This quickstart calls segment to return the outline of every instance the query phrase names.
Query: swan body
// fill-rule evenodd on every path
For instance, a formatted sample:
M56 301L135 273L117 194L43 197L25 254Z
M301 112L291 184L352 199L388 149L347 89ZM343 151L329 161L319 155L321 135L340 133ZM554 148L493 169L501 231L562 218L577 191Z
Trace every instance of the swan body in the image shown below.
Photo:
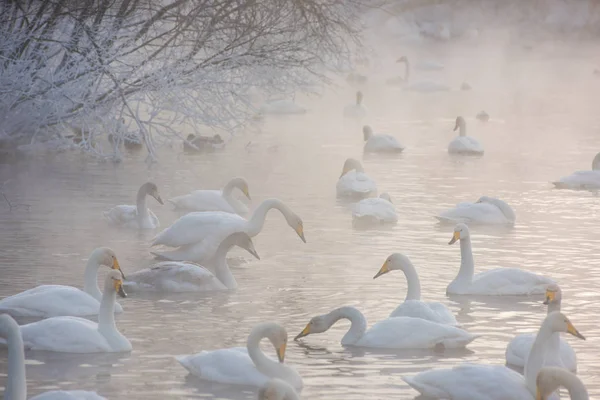
M369 176L365 174L364 170L361 164L358 160L350 158L345 161L342 173L336 185L337 197L363 198L368 197L377 192L376 184Z
M472 137L466 135L466 123L463 117L458 116L456 120L456 124L454 130L455 131L460 128L459 135L451 141L448 147L448 154L465 155L484 155L484 149L478 141Z
M98 269L103 265L122 272L114 252L108 248L102 247L94 250L91 254L87 263L84 276L85 285L83 290L70 286L56 285L42 285L0 300L0 313L6 313L14 317L29 317L44 318L62 316L91 316L99 313L102 296L97 280ZM115 303L115 312L121 313L123 310L119 303Z
M394 206L388 193L383 193L377 198L371 198L363 199L354 205L352 214L353 220L353 225L371 225L394 224L399 220Z
M419 318L442 324L455 325L459 324L450 310L444 304L437 302L427 302L421 301L420 296L421 291L419 278L416 270L408 257L399 253L394 253L388 257L378 272L374 277L374 279L391 271L395 270L399 270L403 271L407 280L407 292L405 301L396 308L390 315L390 317L410 317Z
M138 229L153 229L160 226L159 220L153 212L146 207L146 195L153 196L162 206L163 202L158 192L157 186L151 182L147 182L141 186L138 192L136 205L118 205L109 210L104 212L104 216L109 222L112 225Z
M525 295L544 294L549 284L556 284L553 280L527 271L515 268L500 268L494 269L474 275L474 261L472 251L469 228L465 224L461 223L456 225L453 236L449 243L452 244L460 240L461 260L460 269L458 275L448 286L446 290L447 294L470 295L490 295L494 296L503 295Z
M546 317L539 330L530 356L527 361L524 376L504 366L472 364L464 364L448 369L429 370L410 377L405 376L401 377L406 383L419 392L425 397L437 399L446 399L477 400L481 399L498 400L514 399L533 400L536 393L536 378L539 371L543 367L546 353L552 350L546 346L551 335L555 332L567 332L581 339L585 339L573 326L566 316L559 312L554 312Z
M463 348L478 337L463 330L449 325L440 324L420 318L402 317L389 318L378 322L367 330L367 323L362 313L354 307L347 306L336 309L329 313L324 315L313 317L296 339L312 334L325 332L340 319L347 319L351 321L351 327L342 339L341 344L345 346L391 349L430 349L442 347L447 348Z
M225 143L220 134L216 134L211 137L199 135L189 134L186 139L183 143L183 148L184 152L189 153L209 153L221 149L225 148Z
M430 93L444 91L448 91L451 89L447 86L436 82L428 81L422 81L414 83L409 83L410 69L410 65L407 57L402 55L397 61L397 63L404 63L405 67L404 77L396 77L388 80L387 83L390 85L398 85L402 86L404 90L410 91L414 91L424 93Z
M262 105L259 111L262 114L279 115L300 114L304 114L308 111L306 109L296 104L290 100L282 99L268 102Z
M124 352L132 350L131 344L116 328L114 317L114 308L117 292L122 297L127 297L122 287L122 275L120 271L113 270L108 273L105 283L103 296L98 317L98 323L83 318L67 316L61 317L54 317L21 326L20 331L26 349L74 353Z
M490 118L488 113L482 110L476 115L476 119L477 119L483 122L488 122Z
M237 188L242 191L247 198L250 199L248 185L245 179L241 178L232 178L222 190L197 190L185 195L175 197L168 200L174 205L176 209L189 212L210 211L220 211L237 214L247 214L248 208L241 202L232 196L233 189Z
M572 373L561 368L555 367L543 367L539 372L536 380L537 392L536 399L545 400L561 386L565 387L568 391L571 400L589 400L589 395L587 389L578 377Z
M4 399L9 400L27 400L26 372L25 367L24 346L19 325L8 315L4 314L0 314L0 337L6 342L8 349L8 374L5 382ZM46 392L33 397L32 400L106 400L93 392L75 390L77 391L56 391Z
M514 225L516 219L516 215L512 208L505 202L499 199L487 196L482 196L474 203L464 202L459 204L454 208L441 213L435 217L440 222L446 224L452 224L461 223L485 225Z
M367 112L366 108L362 105L363 95L359 90L356 94L356 103L351 105L346 106L343 111L343 116L350 118L356 118L360 119L366 117Z
M153 241L152 246L162 245L170 247L179 247L175 251L151 252L159 258L174 261L193 261L201 263L209 262L213 258L220 243L228 236L236 232L245 232L251 237L258 235L262 229L268 210L273 209L280 210L289 226L293 228L301 239L305 243L302 220L281 201L277 199L269 199L262 202L254 212L249 220L235 214L216 211L210 212L193 212L181 217L170 226L157 235Z
M237 232L224 239L217 250L215 257L215 275L205 267L189 262L169 261L157 263L153 266L128 275L127 280L123 283L126 289L134 291L181 292L198 292L233 289L237 288L237 283L230 270L226 260L227 252L235 245L246 250L258 259L260 259L249 236L243 232Z
M202 379L228 384L262 387L272 378L278 378L286 382L296 389L301 389L303 385L301 376L294 369L283 362L287 343L287 331L279 325L274 323L262 323L255 326L251 331L248 338L246 347L240 347L206 351L194 355L176 357L180 364L189 371L189 373ZM277 351L279 362L265 355L259 347L259 343L264 338L268 338Z
M396 138L390 135L384 134L380 134L374 135L372 130L370 126L366 125L363 128L363 135L365 143L364 148L364 153L398 153L402 152L405 148L398 142Z
M286 382L282 380L277 378L273 378L266 383L259 391L258 400L300 400L299 396L293 387Z
M514 337L509 343L506 350L506 363L518 367L524 367L535 338L535 334L522 334ZM577 363L576 354L568 342L561 338L558 333L554 333L550 340L552 346L559 349L557 353L558 357L547 359L545 365L555 366L575 372L577 368ZM544 304L548 304L548 314L556 311L560 311L562 297L562 293L558 285L549 285L546 291Z
M562 178L558 181L553 182L556 189L584 190L595 191L600 190L600 153L598 153L593 160L592 165L592 170L586 171L578 171L568 176Z

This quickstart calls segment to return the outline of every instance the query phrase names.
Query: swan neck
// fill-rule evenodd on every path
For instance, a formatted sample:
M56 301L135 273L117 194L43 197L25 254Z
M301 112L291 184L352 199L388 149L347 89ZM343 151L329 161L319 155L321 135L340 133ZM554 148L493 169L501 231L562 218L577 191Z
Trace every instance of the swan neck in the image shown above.
M528 356L524 370L524 374L527 386L530 392L535 396L536 390L536 379L538 373L543 366L546 357L546 353L549 348L549 343L553 333L547 318L542 325L537 334Z
M280 368L279 364L268 357L264 354L260 348L260 341L264 338L268 336L265 330L258 330L256 331L252 331L248 337L247 342L247 348L248 354L251 359L259 371L264 373L275 368L278 369Z
M331 326L341 319L348 319L352 324L347 332L343 337L341 341L342 345L350 345L354 344L360 340L366 331L367 325L366 319L360 311L353 307L341 307L331 312L328 317L328 325Z
M27 394L27 390L25 373L24 350L24 345L20 330L17 324L12 323L7 336L8 354L8 377L5 390L4 399L17 400L26 400Z
M114 311L116 300L116 292L112 284L112 280L108 280L105 286L104 291L100 305L100 308L98 318L98 331L104 335L107 333L112 333L117 331L114 316Z
M94 253L89 259L86 265L84 276L84 291L93 297L100 302L102 299L102 293L98 285L98 280L97 278L100 265Z
M563 386L568 390L570 399L573 400L589 400L589 395L587 390L585 386L581 381L576 375L568 373L563 373L559 375L558 374L557 379L558 383Z
M274 208L279 210L286 218L290 215L290 211L281 201L274 199L270 199L262 202L256 209L253 214L248 223L248 227L247 234L252 237L256 236L262 229L265 223L266 215L270 209Z
M227 239L221 243L218 249L215 258L215 274L217 278L223 285L229 289L233 289L237 288L237 283L227 263L226 255L233 245L234 244L227 244L225 247L223 244Z
M233 189L236 187L235 182L234 180L230 180L224 187L223 186L222 193L224 197L227 197L231 196Z
M466 125L464 121L461 121L460 125L459 123L459 136L466 136Z
M461 260L460 269L458 275L456 279L458 280L470 282L471 284L474 273L474 260L472 250L471 240L468 236L467 238L460 239Z
M419 301L421 294L420 281L416 270L412 264L404 267L404 273L407 280L407 293L404 301L415 300Z
M409 79L410 69L410 67L408 59L405 62L405 74L404 79L405 83L407 83Z
M561 303L559 302L552 302L548 304L547 316L548 315L555 311L560 311L561 309Z
M136 199L137 216L140 221L144 219L147 215L148 214L147 210L146 201L146 190L144 186L142 186L138 191Z

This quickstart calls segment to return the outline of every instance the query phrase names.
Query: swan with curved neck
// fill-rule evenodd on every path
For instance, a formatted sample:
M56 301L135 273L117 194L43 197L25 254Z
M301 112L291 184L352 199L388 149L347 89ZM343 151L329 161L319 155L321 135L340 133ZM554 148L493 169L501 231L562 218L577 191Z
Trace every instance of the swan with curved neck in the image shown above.
M482 196L474 203L467 202L463 203L459 203L456 207L441 213L435 217L441 223L447 224L466 223L470 224L493 225L513 226L516 221L516 214L508 204L502 200L487 196Z
M348 319L352 324L340 342L344 346L350 346L392 349L430 349L439 347L448 348L463 348L477 337L461 329L448 325L439 324L425 319L406 317L398 317L390 318L380 321L367 330L367 321L361 312L352 306L345 306L334 310L327 314L313 317L302 331L296 336L295 340L312 334L325 332L341 319Z
M269 199L262 202L256 209L248 221L239 215L221 212L198 212L190 213L180 218L169 227L162 231L152 242L152 246L162 245L170 247L179 247L175 250L162 252L151 252L159 258L175 261L185 260L202 263L206 262L212 258L223 239L235 232L245 232L251 237L258 235L263 228L268 210L275 209L280 211L286 220L287 224L295 231L302 241L306 242L304 235L303 222L295 213L280 200L276 199Z
M258 400L300 400L299 396L293 387L286 382L282 380L277 378L273 378L266 383L259 391L258 396Z
M390 315L390 317L398 317L402 316L409 317L420 318L443 324L456 325L458 324L452 312L444 305L438 302L427 302L421 301L421 290L420 281L416 269L408 257L399 253L394 253L388 257L374 278L375 279L394 270L399 270L403 272L407 281L407 291L404 303L400 304Z
M213 259L208 262L207 266L214 266L215 275L206 268L190 262L168 261L159 263L149 268L144 269L131 274L125 284L126 288L135 291L185 292L207 291L233 289L237 288L237 283L227 264L226 255L233 246L238 246L246 250L256 258L260 260L250 237L244 232L235 232L223 240L219 246Z
M6 314L0 314L0 337L6 341L8 349L8 372L4 394L4 399L11 400L27 400L26 372L25 368L24 345L19 326L12 317ZM73 394L74 396L78 395L90 400L101 400L105 399L93 392L71 391L67 392L61 392L65 395ZM51 391L43 393L32 398L32 400L56 399L57 391Z
M354 205L352 213L353 221L353 226L357 228L365 228L373 226L380 226L386 224L393 224L397 223L398 219L397 213L395 207L389 194L384 192L377 198L370 198L362 199Z
M530 272L515 268L500 268L486 271L485 273L474 274L475 269L469 228L463 222L455 226L452 238L448 244L451 245L458 241L460 244L461 260L459 272L455 279L448 286L446 292L449 294L494 295L524 295L543 294L549 284L556 284L553 280Z
M301 389L303 385L301 376L292 368L283 363L287 344L287 331L277 323L267 322L256 325L251 331L248 337L246 348L234 348L206 351L193 355L177 357L179 363L192 374L206 380L230 384L247 385L262 387L272 378L277 378L286 382L296 389ZM268 339L276 350L278 361L272 359L264 354L260 348L260 343L263 338Z
M549 350L546 356L546 360L545 365L557 366L575 372L577 368L577 358L575 353L567 341L563 340L558 333L554 333L549 340ZM514 337L508 344L505 354L507 364L523 368L528 355L531 349L535 336L534 334L522 334ZM562 291L557 284L552 284L547 287L543 304L547 305L547 314L561 310Z
M366 153L401 153L405 148L399 143L395 137L387 134L380 134L374 135L372 129L368 124L363 127L363 138L365 142L363 150Z
M185 195L175 197L169 200L175 207L175 209L191 212L196 211L220 211L241 214L246 214L248 211L247 207L232 195L234 189L238 189L251 201L248 184L245 178L237 177L232 179L226 184L222 190L197 190Z
M553 312L546 317L539 329L526 364L524 376L504 366L496 365L470 364L463 364L450 369L440 369L427 371L410 377L402 376L404 381L427 398L465 398L471 389L473 399L485 392L487 399L492 400L519 399L532 400L536 394L536 377L544 365L546 351L552 334L556 332L564 332L585 340L565 315L559 312Z
M58 352L79 353L122 352L131 351L131 344L117 329L114 317L114 309L117 293L123 298L127 296L122 288L122 272L115 270L110 270L105 280L103 295L98 316L98 324L87 319L76 317L54 317L21 326L20 329L26 349L41 350Z
M586 171L577 171L570 175L562 178L558 181L552 182L556 189L583 190L597 192L600 188L600 152L594 158L592 162L592 170Z
M84 274L84 290L69 286L57 285L42 285L0 300L0 313L7 313L15 317L41 317L45 318L59 316L87 316L99 314L102 293L99 288L97 278L99 267L105 266L123 273L114 251L106 247L99 247L92 252L87 262ZM117 302L115 312L123 312L122 308Z
M555 392L561 386L567 389L571 400L589 400L589 394L583 382L574 374L564 369L556 367L542 367L537 375L536 384L537 388L536 395L536 400L547 400L551 394Z
M368 197L377 191L375 182L367 175L365 173L361 163L357 160L353 158L348 158L345 162L340 176L336 185L337 197L356 198L363 198Z
M455 124L454 131L459 130L459 136L453 139L450 143L448 147L448 153L452 154L463 155L480 155L484 154L484 150L480 143L472 137L466 135L466 120L461 116L457 116Z
M393 78L388 80L387 83L393 85L398 85L402 86L404 90L415 91L425 93L435 92L442 91L448 91L451 89L447 86L436 82L428 81L422 81L413 83L409 83L410 65L408 58L409 57L403 56L396 61L396 63L403 63L405 66L405 70L404 77L399 77Z
M146 198L148 195L154 198L162 205L163 201L159 194L156 184L149 182L145 182L139 189L136 198L136 205L118 205L105 212L104 215L112 225L141 229L153 229L160 226L159 220L153 212L146 207Z

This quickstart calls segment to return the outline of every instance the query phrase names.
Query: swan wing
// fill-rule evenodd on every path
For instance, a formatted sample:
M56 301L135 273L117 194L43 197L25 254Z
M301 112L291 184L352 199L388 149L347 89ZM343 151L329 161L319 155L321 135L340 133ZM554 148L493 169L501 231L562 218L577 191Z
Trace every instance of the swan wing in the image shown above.
M187 262L167 261L158 263L151 267L127 275L127 281L124 282L125 288L134 291L186 292L208 291L215 290L225 290L226 288L208 269L193 263Z
M169 201L175 205L176 209L193 212L212 211L220 211L230 213L235 213L236 211L223 195L222 190L197 190L188 194L172 198Z
M600 189L600 171L596 170L591 170L589 171L578 171L568 176L561 178L559 181L553 182L556 188L562 189L583 190L596 190Z
M83 318L71 317L55 317L21 326L21 330L25 347L35 350L43 350L60 352L79 353L88 353L107 352L111 351L111 347L105 338L98 330L98 325L94 322Z
M394 349L430 349L441 345L447 348L460 348L465 346L477 337L461 329L449 325L445 325L418 318L404 317L396 317L383 320L377 323L366 332L356 345L358 346L371 347Z
M98 314L100 305L99 301L87 293L74 287L59 285L43 285L0 300L0 313L7 313L16 317L39 317L74 316L86 316Z
M552 279L523 270L515 268L499 268L483 272L475 275L469 289L468 294L495 295L525 295L544 294L548 285L557 283Z
M366 196L377 191L375 182L369 177L366 174L354 171L351 171L340 178L337 183L336 188L339 195L343 196L362 195Z
M424 396L429 398L442 399L480 400L482 399L493 400L519 399L526 400L532 400L533 396L526 387L525 381L521 375L503 366L465 364L449 369L430 370L410 377L406 376L401 377L405 382Z
M119 226L134 223L136 223L137 209L136 205L118 205L107 211L104 213L104 217L108 220L110 224Z
M353 212L353 218L358 218L371 217L384 222L397 222L398 218L394 205L385 199L379 198L370 198L368 199L364 199L354 205Z
M535 334L522 334L514 337L509 343L505 353L506 359L506 363L513 366L524 368L528 356L535 339ZM544 364L546 366L554 366L570 370L575 373L577 369L577 360L575 352L568 342L562 338L560 338L559 360L548 359Z
M400 152L404 150L404 146L399 143L396 138L390 135L384 134L377 134L379 135L374 135L369 138L364 147L365 152Z
M504 224L509 223L508 219L496 205L489 203L459 203L456 207L441 213L436 217L440 222L449 223L460 223L499 224Z
M484 150L481 144L475 139L471 137L467 136L458 136L451 141L448 148L448 153L463 154L483 154Z
M458 325L456 319L450 310L443 304L435 302L426 302L418 300L408 300L399 305L390 315L390 317L408 317L419 318L442 324L453 325Z
M107 400L103 397L94 392L78 390L70 391L65 391L59 390L57 391L53 391L45 392L39 395L33 397L29 400Z
M170 226L157 235L153 241L151 246L162 245L173 247L178 247L200 242L210 236L219 233L223 238L237 231L243 231L246 227L248 221L239 215L218 211L210 212L193 212L183 216L177 220Z

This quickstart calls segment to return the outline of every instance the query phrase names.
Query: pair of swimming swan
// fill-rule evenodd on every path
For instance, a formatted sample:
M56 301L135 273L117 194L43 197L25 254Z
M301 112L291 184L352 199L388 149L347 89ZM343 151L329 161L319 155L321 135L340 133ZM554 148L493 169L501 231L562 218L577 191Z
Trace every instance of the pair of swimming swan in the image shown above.
M105 247L99 247L92 252L86 264L84 275L84 286L83 290L74 287L61 285L42 285L0 300L0 313L7 313L15 317L39 317L44 318L60 316L91 316L99 313L103 296L98 285L98 270L103 266L116 270L123 276L122 271L114 251ZM123 311L121 304L115 303L115 312L119 313Z
M122 284L122 275L120 270L110 270L105 280L104 290L98 315L98 323L80 317L66 316L52 317L18 327L22 338L21 345L28 349L58 352L80 353L129 352L132 348L131 343L118 330L115 323L114 312L117 293L121 297L126 297Z
M13 318L6 314L0 314L0 338L6 341L8 348L8 374L5 384L4 395L4 399L17 400L27 400L26 370L25 366L24 345L20 327ZM75 390L77 391L51 391L32 397L31 400L62 400L66 399L79 400L107 400L93 392L83 391Z
M448 153L458 155L484 155L484 150L481 144L473 137L467 136L466 131L466 122L462 116L457 116L455 123L454 131L459 130L459 135L451 141L448 147Z
M160 226L159 218L146 206L146 198L148 195L156 199L162 206L163 201L159 194L156 184L150 182L146 182L139 188L136 199L136 205L118 205L109 210L104 213L104 217L108 220L111 225L137 229L154 229Z
M426 371L413 376L403 376L402 378L407 384L427 398L446 399L450 398L459 399L479 399L484 398L492 400L545 398L538 396L539 382L545 396L552 392L545 380L556 382L555 377L570 377L569 372L565 370L551 370L550 377L546 377L547 371L538 380L538 374L544 366L549 353L558 351L549 345L553 333L564 332L585 340L565 315L560 312L556 311L548 315L543 322L537 334L526 362L524 377L506 366L478 364L464 364L448 369L438 369ZM554 394L546 398L555 398Z
M398 219L397 212L390 196L388 193L382 193L379 197L362 199L354 205L352 213L353 221L353 226L358 227L362 227L397 224Z
M465 223L469 224L486 225L500 225L511 226L515 224L516 220L516 215L513 209L504 201L500 199L488 196L481 196L475 203L467 202L460 203L454 208L441 213L435 217L440 223L447 224Z
M286 220L287 224L295 231L302 241L306 242L304 235L303 222L295 213L280 200L276 199L269 199L262 202L256 209L249 220L238 215L219 211L205 212L193 212L183 216L177 220L170 226L157 235L152 242L152 246L160 245L178 248L172 251L152 252L157 258L174 261L192 261L200 263L210 262L215 256L220 243L228 236L236 232L245 232L251 237L258 235L262 230L268 210L275 209L280 211Z
M552 182L557 189L585 190L594 191L600 190L600 152L594 158L592 162L592 170L582 171L578 171L557 181Z
M251 201L248 184L245 178L237 177L232 179L224 186L222 190L196 190L188 194L175 197L167 200L174 205L176 209L188 212L219 211L243 215L248 213L248 208L241 202L232 196L233 190L237 188Z
M256 259L260 259L249 236L244 232L235 232L222 241L216 251L214 258L214 264L202 266L191 262L179 261L167 261L158 263L153 266L128 275L127 279L124 283L125 288L132 291L184 292L197 292L221 290L228 290L237 288L237 281L231 272L227 263L226 256L229 250L234 246L239 246L253 255ZM214 268L214 274L205 267L209 266Z
M357 159L350 158L345 161L342 172L336 185L336 189L337 197L358 199L362 198L369 197L377 192L376 183L365 173L361 163Z
M400 144L395 137L387 134L373 134L373 129L368 125L363 126L363 127L363 138L365 142L363 150L366 153L382 153L387 154L392 153L400 153L406 148Z

